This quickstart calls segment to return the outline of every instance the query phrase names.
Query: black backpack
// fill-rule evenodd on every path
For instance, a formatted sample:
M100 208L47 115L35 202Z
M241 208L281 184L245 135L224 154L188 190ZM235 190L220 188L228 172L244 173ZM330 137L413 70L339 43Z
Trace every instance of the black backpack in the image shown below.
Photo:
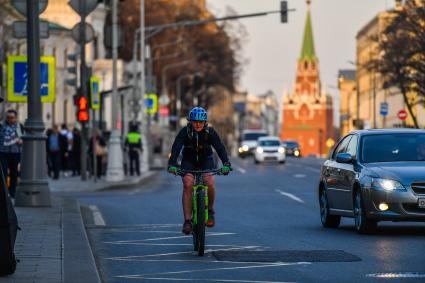
M3 171L0 165L0 244L0 276L5 276L15 273L17 261L15 257L14 250L15 243L18 229L18 224L17 217L15 211L8 194L8 190L6 184L5 179L3 175Z

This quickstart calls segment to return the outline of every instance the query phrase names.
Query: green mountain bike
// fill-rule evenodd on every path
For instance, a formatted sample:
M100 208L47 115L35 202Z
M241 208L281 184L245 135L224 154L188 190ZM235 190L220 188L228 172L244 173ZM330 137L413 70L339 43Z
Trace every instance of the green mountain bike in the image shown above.
M198 256L203 256L205 249L205 227L208 220L208 186L205 185L202 178L203 174L223 175L220 169L204 170L188 170L178 169L178 175L183 176L187 174L191 174L195 176L194 184L192 187L192 232L193 238L194 250L198 252Z

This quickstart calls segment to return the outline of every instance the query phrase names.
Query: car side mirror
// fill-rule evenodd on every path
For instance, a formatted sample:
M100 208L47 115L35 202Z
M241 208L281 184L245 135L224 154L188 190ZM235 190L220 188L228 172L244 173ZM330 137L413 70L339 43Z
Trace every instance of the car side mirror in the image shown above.
M336 156L336 161L339 163L352 163L353 161L353 156L352 158L351 154L347 153L338 153Z

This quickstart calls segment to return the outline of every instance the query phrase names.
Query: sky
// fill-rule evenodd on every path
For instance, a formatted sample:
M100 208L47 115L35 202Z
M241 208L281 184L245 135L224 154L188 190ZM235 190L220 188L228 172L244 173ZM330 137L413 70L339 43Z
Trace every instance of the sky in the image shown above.
M285 89L291 92L296 72L296 63L301 51L306 15L306 0L288 0L289 9L296 8L295 12L289 12L289 21L285 24L280 23L280 14L273 14L263 17L250 18L238 20L245 26L248 33L248 41L243 47L243 54L250 62L244 69L239 86L241 90L254 94L262 94L271 90L281 99ZM312 0L312 20L316 54L319 58L322 86L337 99L337 75L339 70L354 68L347 62L355 61L356 33L381 11L392 8L395 2L394 0ZM231 7L239 14L278 10L280 9L280 0L207 0L207 7L217 17L226 16L226 7Z

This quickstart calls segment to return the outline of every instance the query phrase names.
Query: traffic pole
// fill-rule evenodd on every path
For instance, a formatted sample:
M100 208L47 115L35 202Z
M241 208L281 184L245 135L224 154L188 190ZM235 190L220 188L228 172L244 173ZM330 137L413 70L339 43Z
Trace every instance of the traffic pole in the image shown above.
M113 68L112 87L113 85L112 100L112 131L109 143L108 158L108 162L106 180L109 182L115 182L120 181L124 179L123 162L123 155L121 145L121 137L120 132L117 126L118 122L118 111L119 107L117 107L118 103L117 78L118 37L118 26L117 22L118 18L117 13L118 5L117 0L112 0L112 46Z
M49 183L48 183L46 165L46 148L45 144L46 140L44 123L42 117L42 105L40 97L40 54L39 13L38 15L39 0L27 0L27 42L28 64L28 116L24 125L25 133L23 137L23 146L21 172L21 179L17 188L15 206L51 206Z

